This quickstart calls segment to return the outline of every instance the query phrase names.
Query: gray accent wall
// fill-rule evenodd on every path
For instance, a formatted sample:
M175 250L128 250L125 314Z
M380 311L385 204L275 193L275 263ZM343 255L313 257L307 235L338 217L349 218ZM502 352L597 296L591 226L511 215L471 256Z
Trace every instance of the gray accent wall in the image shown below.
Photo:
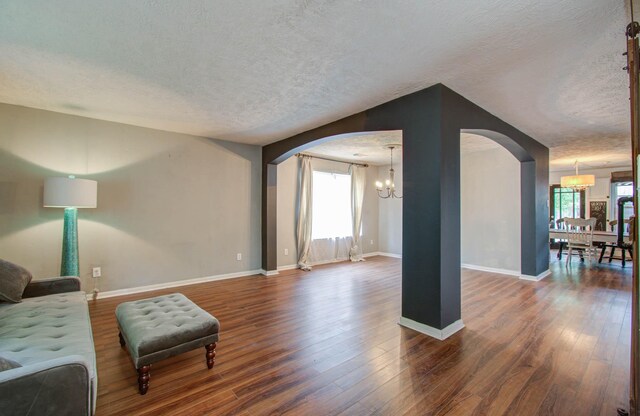
M89 274L92 266L101 266L103 276L98 283L102 291L126 288L256 270L260 268L260 147L150 129L10 105L0 103L0 257L20 264L32 271L37 278L58 275L60 267L63 209L42 208L42 190L44 177L73 175L98 180L98 208L79 210L79 244L80 266L83 289L90 291L94 288ZM242 261L236 261L236 253L242 253Z

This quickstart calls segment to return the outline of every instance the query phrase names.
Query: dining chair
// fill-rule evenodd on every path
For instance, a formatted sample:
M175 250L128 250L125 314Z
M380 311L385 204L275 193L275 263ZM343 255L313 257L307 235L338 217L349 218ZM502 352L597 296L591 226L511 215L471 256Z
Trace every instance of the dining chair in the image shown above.
M562 258L563 249L566 242L564 239L556 239L555 242L558 243L558 251L557 256L558 260L561 260ZM560 218L555 221L555 228L559 230L564 230L565 228L564 218Z
M626 251L628 251L629 257L632 258L633 254L630 247L619 247L617 242L613 243L606 243L602 246L602 250L598 262L601 263L607 248L610 248L609 258L608 262L611 263L613 259L621 260L623 268L626 264ZM624 233L629 233L630 223L630 219L624 219ZM613 220L609 222L612 232L615 232L618 224L618 220ZM621 257L614 257L615 252L616 248L620 248L621 252Z
M591 263L592 255L595 257L596 253L596 248L593 244L593 232L597 220L594 218L585 219L579 218L565 218L564 221L566 227L567 253L567 260L566 265L570 266L571 255L574 250L584 252L589 257L589 263Z

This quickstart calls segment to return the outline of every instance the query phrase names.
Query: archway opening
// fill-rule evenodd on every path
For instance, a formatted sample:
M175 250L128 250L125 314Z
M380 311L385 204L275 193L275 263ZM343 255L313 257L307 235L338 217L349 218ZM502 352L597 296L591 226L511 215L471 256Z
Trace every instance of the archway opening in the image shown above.
M477 134L460 133L460 155L461 239L461 262L463 268L488 271L517 276L521 275L521 200L520 163L509 151L493 140Z
M275 167L277 178L277 223L276 228L277 270L297 268L298 250L296 227L298 219L299 183L300 162L296 155L303 154L311 156L313 175L313 234L309 258L311 265L348 260L352 238L351 223L343 229L332 231L325 229L327 222L321 219L333 215L342 217L345 212L329 212L335 205L346 206L346 215L351 217L349 200L344 201L345 186L350 186L350 164L366 165L360 241L360 248L365 257L382 253L395 257L402 257L402 200L397 198L382 199L378 197L374 182L388 178L390 166L390 153L388 146L392 144L402 144L402 130L360 132L324 137L287 152L288 158L278 158L279 163ZM394 150L393 164L397 194L402 196L402 146ZM334 196L341 199L328 202L327 193L332 193L334 184L337 188Z
M402 303L400 324L440 339L446 338L464 327L461 317L460 256L460 171L459 136L461 131L483 135L501 144L520 162L521 206L521 270L523 279L538 280L548 275L548 151L543 145L441 84L436 85L263 147L262 224L262 263L266 275L277 269L277 164L319 140L341 134L358 134L356 132L400 129L403 133L403 158Z

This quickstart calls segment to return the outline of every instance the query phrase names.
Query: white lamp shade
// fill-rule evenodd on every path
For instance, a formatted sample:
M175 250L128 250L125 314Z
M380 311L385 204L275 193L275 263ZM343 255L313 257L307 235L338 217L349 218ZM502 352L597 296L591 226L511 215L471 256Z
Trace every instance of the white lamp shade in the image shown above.
M96 208L97 204L97 182L93 180L60 177L45 178L43 203L44 207L59 207Z
M587 187L595 185L595 175L573 175L571 176L565 176L561 177L561 187L566 188L578 188L583 189Z

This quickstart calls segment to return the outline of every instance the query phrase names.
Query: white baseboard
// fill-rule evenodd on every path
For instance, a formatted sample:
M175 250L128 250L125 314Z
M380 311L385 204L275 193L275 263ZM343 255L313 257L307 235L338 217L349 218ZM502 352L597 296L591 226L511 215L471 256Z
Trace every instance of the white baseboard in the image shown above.
M506 269L488 267L477 265L463 263L461 266L463 268L474 270L489 272L493 273L502 274L518 277L522 274L518 271Z
M446 327L442 329L438 329L412 320L401 316L398 323L402 326L412 329L416 331L440 340L444 340L465 327L462 319L456 321Z
M313 266L328 264L335 263L344 262L349 260L348 256L343 258L339 258L321 261L315 262L311 262L310 265Z
M372 252L363 254L364 258L377 256L381 256L397 258L402 258L401 254L388 253L384 252ZM341 262L349 260L349 258L337 258L339 259L335 259L326 261L312 263L312 265L318 265L332 263Z
M277 269L278 271L282 271L291 270L299 268L300 267L296 264L290 264L292 265L278 266Z
M265 276L274 276L279 274L279 271L277 270L271 270L267 271L267 270L262 269L258 272L261 274Z
M383 252L371 252L363 254L363 257L368 257L381 256L397 258L402 258L402 255L400 254L391 253Z
M125 295L145 292L163 289L183 286L220 280L231 279L241 277L245 277L253 275L261 274L263 270L251 270L249 271L245 271L204 277L163 283L151 285L101 292L99 292L97 297L98 299L107 298ZM93 292L87 294L87 300L93 300Z
M533 281L539 281L551 274L550 270L547 270L536 276L522 274L518 271L481 266L463 263L461 266L463 268L474 270L482 271L513 276L517 277L522 280Z
M260 273L266 276L277 275L279 271L284 271L296 269L300 267L296 264L292 264L290 265L278 266L277 271L269 271L261 270ZM377 256L384 256L397 258L401 258L403 256L391 253L375 252L371 252L369 253L364 253L363 256L365 258ZM311 263L311 266L315 266L319 265L335 263L347 261L350 259L348 258L340 258L323 261L315 262Z
M378 255L387 257L398 258L402 258L402 254L398 254L385 252L378 252Z
M326 264L342 262L349 260L348 258L338 258L340 259L335 259L317 262L312 263L311 266L321 265ZM278 266L277 271L284 271L297 269L300 267L296 264L289 264L291 265ZM371 252L363 254L364 258L376 256L385 255L379 252ZM396 256L398 255L389 254L389 256ZM261 270L262 274L265 274L264 270ZM265 272L267 273L271 273L275 274L276 273L270 272Z
M522 274L519 278L523 280L532 281L539 281L550 275L551 273L549 269L547 269L547 270L543 272L536 276Z

